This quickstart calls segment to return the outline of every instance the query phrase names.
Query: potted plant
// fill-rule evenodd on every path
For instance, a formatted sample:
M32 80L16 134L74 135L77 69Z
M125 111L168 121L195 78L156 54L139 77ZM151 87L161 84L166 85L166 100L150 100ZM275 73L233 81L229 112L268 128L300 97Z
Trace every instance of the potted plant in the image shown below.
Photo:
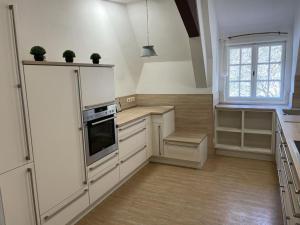
M98 53L93 53L90 57L91 61L92 59L93 64L99 64L99 59L100 61L101 57Z
M63 54L63 58L65 58L65 60L67 63L71 63L73 62L75 57L76 57L75 53L71 50L66 50Z
M35 61L43 61L45 58L45 56L44 56L46 53L45 49L43 47L39 46L35 46L31 48L30 53L30 54L34 56Z

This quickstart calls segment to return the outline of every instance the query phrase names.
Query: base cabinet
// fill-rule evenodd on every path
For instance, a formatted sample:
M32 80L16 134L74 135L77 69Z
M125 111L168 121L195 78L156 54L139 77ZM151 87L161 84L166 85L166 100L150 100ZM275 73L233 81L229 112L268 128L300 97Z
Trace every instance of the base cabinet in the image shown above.
M102 197L113 188L113 187L117 185L119 181L119 165L118 163L110 166L106 168L98 174L91 178L89 182L89 191L91 204L92 204Z
M21 167L0 176L0 224L7 225L38 225L39 221L36 209L36 195L34 191L34 185L35 187L34 178L34 170L32 164L28 164L28 165Z

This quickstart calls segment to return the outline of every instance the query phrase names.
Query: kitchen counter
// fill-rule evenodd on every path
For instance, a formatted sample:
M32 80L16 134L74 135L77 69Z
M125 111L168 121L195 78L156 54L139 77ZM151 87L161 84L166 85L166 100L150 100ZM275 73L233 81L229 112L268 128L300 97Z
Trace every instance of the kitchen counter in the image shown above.
M160 115L168 112L174 109L174 106L155 106L151 107L134 107L117 113L117 123L118 127L119 127L123 126L129 123L144 117L152 115Z
M283 115L282 111L279 107L276 111L279 120L289 149L290 150L290 154L292 158L295 168L299 179L300 181L300 155L296 146L295 145L294 140L300 140L300 121L299 116L295 116Z

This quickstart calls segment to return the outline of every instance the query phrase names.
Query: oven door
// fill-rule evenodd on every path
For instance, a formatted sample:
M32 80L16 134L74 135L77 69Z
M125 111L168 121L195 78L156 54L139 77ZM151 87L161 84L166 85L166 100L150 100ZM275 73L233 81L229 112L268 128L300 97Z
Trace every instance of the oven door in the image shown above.
M86 156L87 164L90 165L100 159L113 152L117 150L118 146L117 142L116 123L114 114L106 117L87 122L85 126L86 140Z

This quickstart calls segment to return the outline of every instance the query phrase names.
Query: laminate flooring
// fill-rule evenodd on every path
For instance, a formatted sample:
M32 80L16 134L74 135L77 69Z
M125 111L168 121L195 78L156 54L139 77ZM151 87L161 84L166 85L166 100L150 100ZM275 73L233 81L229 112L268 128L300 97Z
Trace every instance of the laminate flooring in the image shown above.
M234 158L228 157L216 156L209 159L202 170L197 170L172 166L150 163L142 169L134 176L81 220L76 225L281 225L282 221L280 197L275 164L271 162Z

